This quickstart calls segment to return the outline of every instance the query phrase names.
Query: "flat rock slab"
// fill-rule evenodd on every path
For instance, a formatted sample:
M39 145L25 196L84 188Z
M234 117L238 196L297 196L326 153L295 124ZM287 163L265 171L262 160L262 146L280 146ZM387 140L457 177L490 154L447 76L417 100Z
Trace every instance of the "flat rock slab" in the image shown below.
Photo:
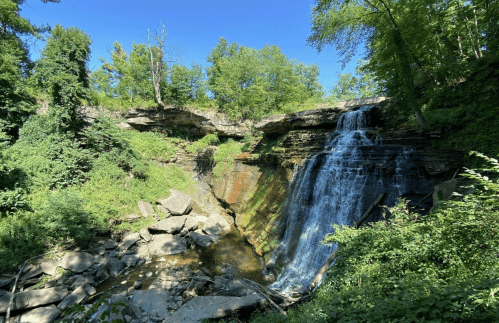
M162 206L166 209L173 215L183 215L187 214L191 211L193 206L193 202L192 198L188 195L175 189L170 190L171 195L167 198L159 201Z
M144 218L148 216L150 214L154 213L154 210L151 204L146 202L140 201L138 201L138 205L140 212L141 210L142 215Z
M197 229L199 225L199 222L195 217L188 215L185 220L184 227L186 229L189 231L193 231Z
M141 238L147 242L151 241L153 238L151 234L149 233L148 229L144 228L140 230L139 234Z
M64 257L59 264L62 268L69 270L75 273L80 273L84 271L90 267L95 263L95 257L89 253L83 252L68 252Z
M79 286L81 287L76 288L71 294L67 295L64 299L57 307L58 308L62 310L75 303L79 303L84 299L87 294L83 286Z
M265 303L266 301L263 296L254 294L242 297L215 296L196 297L185 304L173 314L166 319L165 322L186 323L200 323L206 319L213 319L225 317L233 312L238 311L242 309L254 307L261 303Z
M129 248L137 242L140 238L140 234L138 233L130 233L132 234L127 234L123 239L122 249L125 250L129 249Z
M161 234L155 236L153 241L149 243L148 247L150 256L156 256L178 254L183 253L187 251L187 247L185 243L181 239L177 238L170 234Z
M211 213L209 217L205 223L203 227L203 231L208 234L213 234L217 235L231 231L230 230L230 226L229 224L223 217L216 213Z
M35 277L44 273L53 276L56 274L56 270L58 266L58 262L53 260L49 260L43 262L37 267L33 269L24 275L19 279L24 280L26 280Z
M36 322L39 323L49 323L53 321L61 312L55 305L51 305L47 307L37 308L22 314L21 316L20 323L32 323Z
M167 289L159 288L153 288L149 290L138 290L134 292L133 297L133 304L141 309L141 310L150 314L164 319L169 316L170 312L167 309L166 305L169 294Z
M218 243L219 239L220 238L216 235L208 234L203 233L201 229L199 229L190 233L190 237L191 237L194 243L202 247L207 247L214 243Z
M23 292L16 293L14 302L12 310L27 309L39 306L54 303L63 300L68 294L68 289L66 288L55 287L39 290L35 290ZM0 299L0 313L5 313L9 305L11 293L7 292Z
M136 255L126 255L122 257L121 260L126 266L128 266L132 267L136 265L136 263L141 259Z

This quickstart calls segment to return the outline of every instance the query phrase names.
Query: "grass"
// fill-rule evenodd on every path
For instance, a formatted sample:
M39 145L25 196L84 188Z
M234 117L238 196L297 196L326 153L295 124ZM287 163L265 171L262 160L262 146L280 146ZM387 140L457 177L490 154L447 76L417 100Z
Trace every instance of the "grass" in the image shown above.
M222 176L223 172L230 170L234 157L242 153L243 144L235 141L230 138L226 142L219 145L213 157L213 159L216 164L213 170L214 174L219 178Z

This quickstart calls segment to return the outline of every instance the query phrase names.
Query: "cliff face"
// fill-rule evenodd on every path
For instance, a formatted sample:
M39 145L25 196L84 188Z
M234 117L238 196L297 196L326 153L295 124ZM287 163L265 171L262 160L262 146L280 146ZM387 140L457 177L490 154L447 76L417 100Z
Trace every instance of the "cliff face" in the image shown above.
M406 163L403 171L413 188L405 197L414 205L422 201L418 206L427 209L431 207L432 199L422 199L432 191L433 186L451 178L456 171L462 167L463 151L437 150L431 146L431 141L439 138L439 134L399 128L393 129L387 127L380 111L386 102L385 98L377 99L373 98L343 102L335 107L329 107L276 116L267 117L256 123L248 120L234 121L211 111L194 111L173 107L149 110L143 109L131 109L120 116L127 121L120 126L144 130L173 127L199 136L214 133L221 137L230 137L241 138L252 129L263 132L267 138L254 147L253 151L239 155L234 160L230 169L225 171L218 177L212 172L213 164L208 153L195 155L185 154L178 155L174 162L179 166L194 173L200 182L231 210L237 227L258 253L267 257L278 244L286 225L286 216L282 210L293 177L313 156L317 156L319 166L324 144L328 138L335 135L335 128L340 116L346 111L358 109L362 105L376 105L370 116L370 129L366 135L377 144L361 147L361 152L365 161L362 167L364 174L375 174L366 183L366 192L380 184L378 179L391 178L398 175L400 171L397 167L397 158L403 154L407 155L410 161ZM267 153L258 155L272 140L278 140L278 144ZM88 116L87 121L91 122L96 115L91 108L85 107L84 114ZM362 203L366 210L376 197L367 194L368 198ZM381 217L379 211L371 216L371 220Z

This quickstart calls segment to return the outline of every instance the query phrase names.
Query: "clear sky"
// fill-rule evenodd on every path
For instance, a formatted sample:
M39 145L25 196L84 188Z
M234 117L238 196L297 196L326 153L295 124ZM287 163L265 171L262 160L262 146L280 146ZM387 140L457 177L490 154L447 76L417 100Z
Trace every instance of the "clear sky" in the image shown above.
M92 41L92 54L89 67L92 71L100 66L99 57L110 60L110 52L115 41L120 42L129 54L133 43L147 43L147 30L157 28L163 23L169 32L166 45L181 45L183 53L182 62L189 66L194 62L207 67L206 57L216 45L220 37L224 37L229 43L234 42L240 45L260 49L266 44L279 46L288 59L294 58L307 64L316 63L322 72L318 79L327 90L337 81L336 73L353 72L360 56L355 58L341 72L341 64L334 48L329 46L320 53L306 44L306 39L311 33L310 12L315 0L254 0L250 1L218 0L211 1L185 0L144 0L140 1L122 0L63 0L59 3L50 3L44 4L38 0L28 0L23 6L21 15L36 25L47 24L53 27L57 24L67 27L78 27L88 34ZM37 59L45 43L37 41L32 51L32 59Z

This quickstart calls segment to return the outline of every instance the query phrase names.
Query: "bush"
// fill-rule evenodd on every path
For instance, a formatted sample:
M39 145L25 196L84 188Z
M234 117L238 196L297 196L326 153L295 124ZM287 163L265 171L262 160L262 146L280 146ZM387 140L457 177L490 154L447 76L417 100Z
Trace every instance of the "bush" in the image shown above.
M142 154L145 158L155 159L159 161L168 161L175 156L177 149L175 145L165 140L163 135L153 132L131 132L129 141L132 146Z
M190 145L186 146L186 150L191 153L198 153L210 146L219 142L218 136L215 134L209 134L200 139L200 140L196 141Z
M68 190L62 190L56 192L49 197L46 205L35 213L39 226L43 230L45 237L53 241L64 241L68 239L73 239L77 241L87 240L90 236L89 227L89 220L88 216L84 210L81 200L77 196L76 192Z

